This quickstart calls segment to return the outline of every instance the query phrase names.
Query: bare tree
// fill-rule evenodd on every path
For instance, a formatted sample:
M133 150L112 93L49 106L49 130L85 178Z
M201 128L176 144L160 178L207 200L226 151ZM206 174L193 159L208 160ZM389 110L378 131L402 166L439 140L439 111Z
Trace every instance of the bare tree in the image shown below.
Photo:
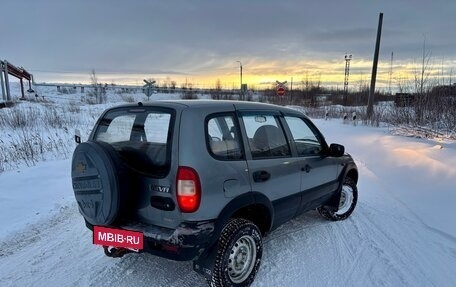
M413 83L411 83L410 79L402 76L400 76L395 79L399 93L409 93L412 91Z
M99 104L105 103L107 99L106 93L107 83L103 86L100 82L99 84L98 78L96 74L95 69L92 69L90 76L92 91L88 91L88 95L91 99L89 101L90 103Z
M222 98L222 85L220 79L217 79L215 84L215 88L213 92L211 94L212 99L217 99L217 100Z
M432 52L430 51L426 51L426 38L424 38L422 55L421 68L419 74L418 73L415 67L415 86L416 92L422 95L425 91L426 86L427 86L432 69L431 60L432 56Z
M452 81L453 72L453 68L451 68L449 76L449 85L451 86L453 84Z

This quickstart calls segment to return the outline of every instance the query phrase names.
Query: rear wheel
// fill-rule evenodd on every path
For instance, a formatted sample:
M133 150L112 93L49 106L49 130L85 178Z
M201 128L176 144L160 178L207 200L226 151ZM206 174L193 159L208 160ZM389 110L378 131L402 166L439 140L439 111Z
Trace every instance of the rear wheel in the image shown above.
M351 178L346 178L343 183L339 203L337 210L327 206L323 206L316 209L324 218L335 221L343 220L349 217L354 210L357 204L358 192L356 184Z
M212 276L209 282L209 286L249 286L253 281L261 261L263 247L261 233L258 227L253 223L247 220L239 218L236 218L229 221L222 231L217 247L217 252Z

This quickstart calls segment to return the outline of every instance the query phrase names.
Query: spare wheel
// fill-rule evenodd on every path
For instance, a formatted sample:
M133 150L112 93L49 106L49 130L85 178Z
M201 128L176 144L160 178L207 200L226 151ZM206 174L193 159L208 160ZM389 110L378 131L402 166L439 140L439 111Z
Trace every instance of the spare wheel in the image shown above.
M121 212L121 208L120 204L123 200L122 192L125 192L120 181L122 178L122 165L113 147L106 143L102 142L89 141L79 144L76 148L73 155L72 164L72 183L74 192L79 208L80 212L89 223L93 225L108 225L114 222Z

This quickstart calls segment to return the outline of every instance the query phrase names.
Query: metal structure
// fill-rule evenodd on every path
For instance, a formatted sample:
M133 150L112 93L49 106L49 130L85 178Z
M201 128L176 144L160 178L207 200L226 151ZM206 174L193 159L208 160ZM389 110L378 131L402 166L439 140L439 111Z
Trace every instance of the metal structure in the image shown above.
M344 87L344 94L347 95L348 93L349 76L350 62L352 58L352 54L348 55L346 53L345 58L345 70Z
M4 101L11 101L11 97L9 79L9 75L16 77L20 80L21 88L21 99L25 99L25 95L24 91L23 80L24 79L28 80L29 84L28 92L33 92L31 85L32 75L25 70L24 68L20 67L19 68L9 63L5 60L0 61L0 73L1 81L0 81L2 92L2 97Z
M6 100L6 96L4 83L3 70L4 69L3 66L3 61L0 60L0 83L2 95L2 98L5 102Z

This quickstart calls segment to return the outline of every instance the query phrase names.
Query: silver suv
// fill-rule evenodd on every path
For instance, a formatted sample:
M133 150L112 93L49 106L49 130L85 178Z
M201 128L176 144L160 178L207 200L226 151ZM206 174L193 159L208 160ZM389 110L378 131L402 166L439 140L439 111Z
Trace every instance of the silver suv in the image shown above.
M358 172L354 162L341 145L335 144L328 146L323 136L307 116L295 110L274 105L232 101L159 101L146 104L126 105L106 110L97 122L87 142L80 143L74 151L72 166L72 179L75 196L87 227L93 231L93 243L103 246L106 256L120 257L129 252L146 252L176 260L193 260L194 270L205 275L210 286L247 286L252 283L261 261L263 249L262 238L280 225L308 210L317 209L320 214L329 220L343 220L352 213L356 205Z

